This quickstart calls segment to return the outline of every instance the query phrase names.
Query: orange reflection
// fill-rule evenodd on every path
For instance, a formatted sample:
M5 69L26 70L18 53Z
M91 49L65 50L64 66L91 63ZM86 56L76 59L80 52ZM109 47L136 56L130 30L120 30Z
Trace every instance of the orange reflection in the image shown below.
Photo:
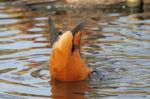
M87 81L73 82L64 82L54 81L50 81L50 86L51 84L52 90L51 88L52 96L51 94L52 99L56 99L60 98L67 99L84 99L85 92L87 92L89 88L89 82Z
M8 24L6 24L0 25L2 27L12 30L17 30L21 31L18 33L24 33L28 32L29 29L33 27L34 27L34 26L36 22L34 19L38 14L38 13L32 11L32 10L21 7L6 7L5 9L1 10L3 12L7 14L9 16L5 18L4 16L4 19L10 19L16 21Z

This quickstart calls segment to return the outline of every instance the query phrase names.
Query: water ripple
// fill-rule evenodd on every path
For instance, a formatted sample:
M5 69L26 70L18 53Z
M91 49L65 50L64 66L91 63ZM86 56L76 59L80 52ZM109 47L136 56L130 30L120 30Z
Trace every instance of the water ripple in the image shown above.
M87 82L89 81L74 83L51 82L49 73L48 64L49 57L51 50L49 42L49 36L48 31L47 20L49 15L44 14L29 10L24 8L6 7L0 7L0 89L1 87L0 96L3 98L13 99L36 98L34 99L41 98L43 99L48 98L59 98L66 97L69 99L74 98L104 98L109 99L116 98L120 99L121 98L149 98L149 78L150 74L149 70L150 60L150 35L149 31L150 25L150 19L144 19L142 20L138 19L134 19L129 16L125 16L120 13L113 13L106 15L98 12L96 17L102 16L97 21L93 20L93 17L87 16L86 12L81 13L81 15L72 14L60 15L54 16L56 26L60 29L65 30L73 28L76 23L81 17L86 15L88 23L83 31L84 35L82 41L82 48L81 46L82 55L89 66L93 68L99 68L105 75L106 79L102 81L98 82ZM89 15L93 15L93 13L89 11Z

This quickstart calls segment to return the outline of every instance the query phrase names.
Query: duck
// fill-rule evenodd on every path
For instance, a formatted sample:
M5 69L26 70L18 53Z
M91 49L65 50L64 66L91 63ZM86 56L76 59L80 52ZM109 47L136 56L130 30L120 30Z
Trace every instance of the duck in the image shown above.
M81 55L81 49L80 51L81 45L81 37L83 33L81 31L85 23L85 20L81 20L76 26L73 30L69 31L65 31L63 34L60 30L58 31L55 26L53 22L51 17L49 17L48 21L50 37L50 40L52 48L49 60L49 66L50 76L51 80L56 81L71 82L76 81L80 81L87 80L90 76L92 73L97 72L95 73L101 76L101 74L95 69L93 69L87 66Z

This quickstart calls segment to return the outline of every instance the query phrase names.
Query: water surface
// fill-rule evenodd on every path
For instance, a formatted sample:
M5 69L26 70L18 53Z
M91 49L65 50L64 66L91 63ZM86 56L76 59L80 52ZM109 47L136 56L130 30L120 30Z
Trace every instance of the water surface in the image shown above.
M87 23L83 31L84 34L82 40L82 54L86 62L90 67L95 68L101 68L105 75L105 79L102 81L84 81L72 83L52 82L50 81L48 67L48 61L51 51L48 30L47 22L48 18L48 14L41 12L37 12L23 8L17 8L13 7L1 6L0 9L0 90L0 99L55 99L59 98L66 99L110 99L149 99L150 97L150 56L150 19L145 19L141 20L137 18L132 18L122 13L109 13L105 14L101 12L90 12L86 11L68 13L63 13L59 15L53 15L53 18L57 27L63 30L71 30L75 25L82 17L86 18Z

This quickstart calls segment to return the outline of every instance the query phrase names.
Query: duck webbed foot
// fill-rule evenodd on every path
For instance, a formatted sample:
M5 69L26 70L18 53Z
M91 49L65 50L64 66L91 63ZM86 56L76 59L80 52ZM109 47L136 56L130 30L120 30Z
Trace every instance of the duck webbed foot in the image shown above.
M89 76L89 80L90 80L94 81L92 80L96 81L100 81L104 79L104 77L105 77L99 69L94 69Z

